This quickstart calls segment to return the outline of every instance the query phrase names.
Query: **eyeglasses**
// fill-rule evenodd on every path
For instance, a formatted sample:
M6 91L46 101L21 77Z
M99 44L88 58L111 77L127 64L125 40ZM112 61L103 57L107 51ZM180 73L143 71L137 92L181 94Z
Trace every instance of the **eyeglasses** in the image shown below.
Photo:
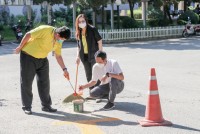
M78 22L80 23L85 23L87 21L83 20L81 21Z

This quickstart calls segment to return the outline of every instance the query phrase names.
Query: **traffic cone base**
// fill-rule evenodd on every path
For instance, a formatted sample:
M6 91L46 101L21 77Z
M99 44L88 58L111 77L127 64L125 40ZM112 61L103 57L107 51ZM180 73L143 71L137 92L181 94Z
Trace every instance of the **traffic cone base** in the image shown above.
M140 125L143 127L157 126L170 126L173 124L171 122L163 119L163 121L161 122L156 122L144 119L144 120L139 121Z

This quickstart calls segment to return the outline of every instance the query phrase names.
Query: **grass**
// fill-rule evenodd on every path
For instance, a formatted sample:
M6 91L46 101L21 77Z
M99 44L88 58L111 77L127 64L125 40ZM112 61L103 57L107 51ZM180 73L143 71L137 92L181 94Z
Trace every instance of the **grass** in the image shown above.
M143 9L139 8L138 9L133 11L134 15L138 14L142 14L142 10ZM127 15L130 16L130 10L127 10Z

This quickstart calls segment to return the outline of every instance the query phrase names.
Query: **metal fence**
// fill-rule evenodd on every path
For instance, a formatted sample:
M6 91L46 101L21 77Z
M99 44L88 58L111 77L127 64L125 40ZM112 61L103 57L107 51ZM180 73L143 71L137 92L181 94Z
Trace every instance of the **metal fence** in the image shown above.
M151 38L168 37L181 36L184 28L184 26L171 26L169 27L160 27L146 28L142 28L126 29L122 29L104 30L98 30L104 41L110 41L125 40L138 39ZM74 36L75 31L72 30L72 39L76 38Z

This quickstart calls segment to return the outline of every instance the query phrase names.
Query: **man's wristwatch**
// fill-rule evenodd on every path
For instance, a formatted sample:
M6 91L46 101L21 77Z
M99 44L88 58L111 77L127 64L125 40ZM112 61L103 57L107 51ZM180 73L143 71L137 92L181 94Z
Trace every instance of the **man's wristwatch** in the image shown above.
M106 76L109 77L109 73L107 71Z
M63 67L63 71L67 70L66 66L64 69Z

